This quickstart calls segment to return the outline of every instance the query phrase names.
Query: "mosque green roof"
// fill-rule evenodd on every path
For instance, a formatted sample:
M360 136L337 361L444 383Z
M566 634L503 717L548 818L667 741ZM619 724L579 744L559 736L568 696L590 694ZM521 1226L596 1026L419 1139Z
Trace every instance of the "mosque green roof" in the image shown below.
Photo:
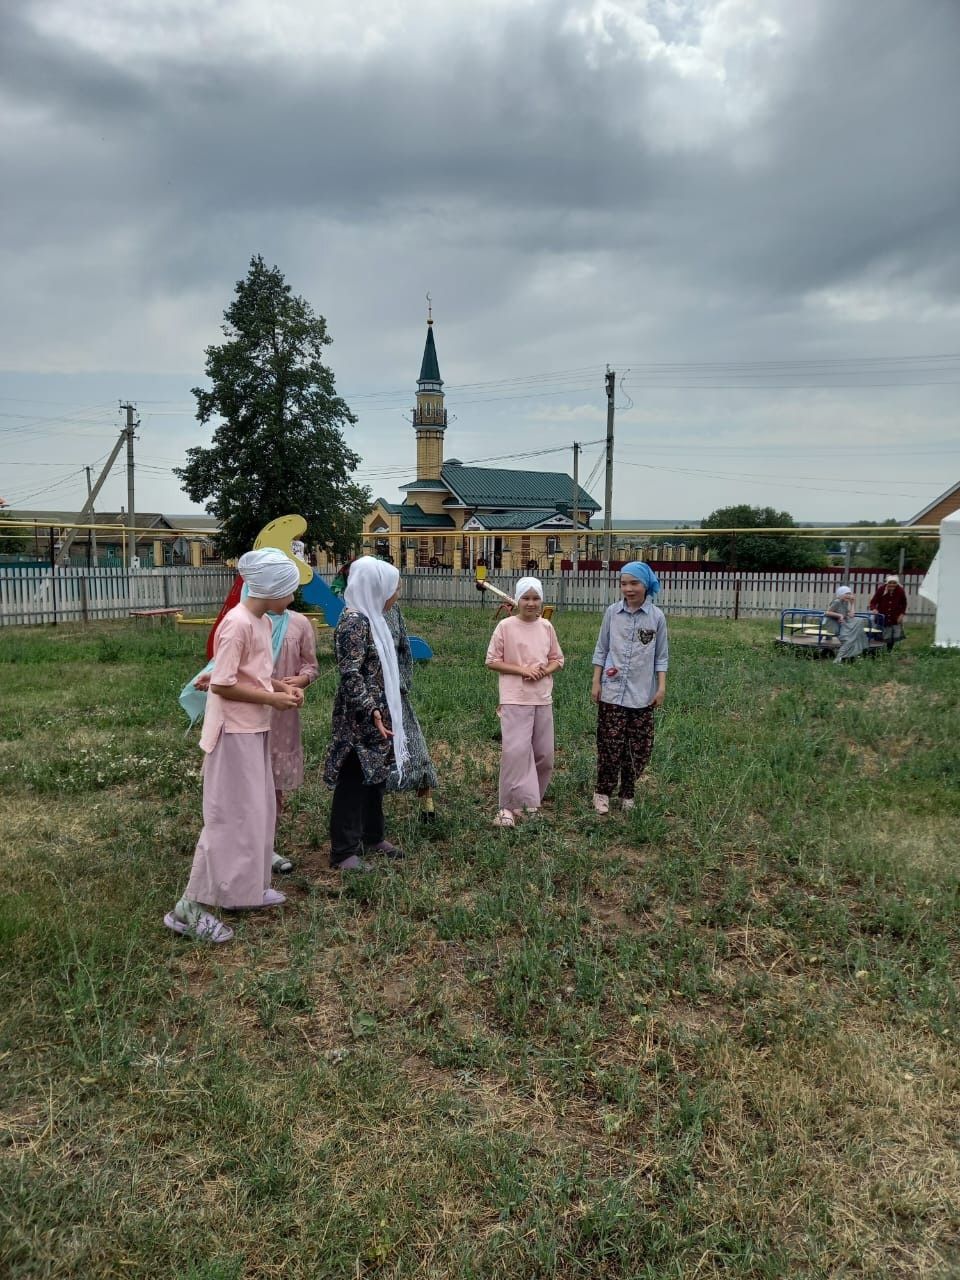
M446 464L442 468L441 475L444 482L467 507L481 508L550 509L554 513L558 507L570 508L572 496L572 478L564 473L541 472L468 467ZM579 485L578 510L585 513L599 511L601 506Z

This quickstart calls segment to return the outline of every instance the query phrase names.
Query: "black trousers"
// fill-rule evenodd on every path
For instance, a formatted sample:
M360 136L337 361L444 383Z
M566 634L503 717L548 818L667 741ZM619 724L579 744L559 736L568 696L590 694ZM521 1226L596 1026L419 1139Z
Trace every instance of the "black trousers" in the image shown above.
M335 866L351 856L362 854L364 847L376 845L384 839L383 798L385 783L366 785L357 752L351 751L342 765L333 795L330 816L331 866Z

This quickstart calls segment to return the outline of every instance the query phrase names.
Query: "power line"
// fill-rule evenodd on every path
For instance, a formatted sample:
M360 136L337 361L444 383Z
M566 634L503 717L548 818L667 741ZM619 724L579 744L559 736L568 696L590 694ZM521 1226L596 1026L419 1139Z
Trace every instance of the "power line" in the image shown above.
M483 458L472 459L462 462L461 466L480 466L485 463L497 461L503 461L524 459L565 452L569 449L569 445L564 444L544 449L517 453L490 456ZM365 477L387 477L394 474L407 474L412 469L408 464L400 464L381 468L358 468L358 474L362 473ZM600 439L584 442L582 448L599 443Z
M846 486L838 488L820 486L798 485L788 481L770 479L750 478L746 473L720 473L698 469L671 467L660 464L647 464L622 460L619 465L635 467L655 471L666 471L679 474L703 475L713 479L726 479L745 480L749 483L769 485L772 481L782 487L827 493L848 493L860 496L880 496L901 497L916 500L916 495L900 492L878 490L874 489L865 491L850 489Z

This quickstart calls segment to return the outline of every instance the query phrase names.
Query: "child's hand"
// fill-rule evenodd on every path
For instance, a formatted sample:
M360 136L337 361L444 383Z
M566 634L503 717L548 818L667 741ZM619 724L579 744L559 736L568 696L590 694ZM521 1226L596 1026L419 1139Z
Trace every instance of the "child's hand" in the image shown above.
M269 705L275 709L286 710L298 707L302 702L302 694L300 694L298 699L298 691L287 689L280 691L275 691L271 694Z
M205 692L208 691L210 684L210 672L203 672L193 683L196 690Z
M601 695L601 687L599 678L595 676L592 681L590 695L591 699L594 704L599 704Z
M544 672L542 666L539 665L521 666L521 674L523 679L529 681L534 682L542 678Z
M658 689L650 705L655 708L662 706L665 699L665 690L661 689Z
M303 705L304 697L303 686L297 682L297 677L290 677L279 681L280 691L291 692L298 699L297 703L298 707Z
M389 740L393 735L393 731L386 728L383 722L382 715L379 710L375 710L372 717L375 726L382 739Z

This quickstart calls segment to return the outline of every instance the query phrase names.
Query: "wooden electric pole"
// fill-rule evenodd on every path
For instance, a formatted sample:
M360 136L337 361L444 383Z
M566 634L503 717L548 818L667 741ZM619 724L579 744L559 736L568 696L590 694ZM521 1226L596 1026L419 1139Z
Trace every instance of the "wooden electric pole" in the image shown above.
M613 541L612 524L613 462L614 454L614 429L615 373L608 365L605 377L607 405L606 466L604 524L604 559L608 569L612 558L612 545Z
M94 503L124 443L126 436L126 430L122 429L108 458L81 511L78 520L79 524L87 523L87 517L91 515ZM74 527L66 533L56 558L56 565L61 565L66 561L70 548L78 533L78 529Z
M88 464L85 468L88 494L87 503L89 510L89 522L91 527L88 531L88 567L97 565L97 550L96 535L94 525L94 512L92 492L91 468Z
M126 413L126 424L125 428L127 463L127 521L129 532L127 544L127 568L132 567L132 562L136 555L136 532L134 482L134 428L139 424L134 422L135 406L128 402L119 405Z

